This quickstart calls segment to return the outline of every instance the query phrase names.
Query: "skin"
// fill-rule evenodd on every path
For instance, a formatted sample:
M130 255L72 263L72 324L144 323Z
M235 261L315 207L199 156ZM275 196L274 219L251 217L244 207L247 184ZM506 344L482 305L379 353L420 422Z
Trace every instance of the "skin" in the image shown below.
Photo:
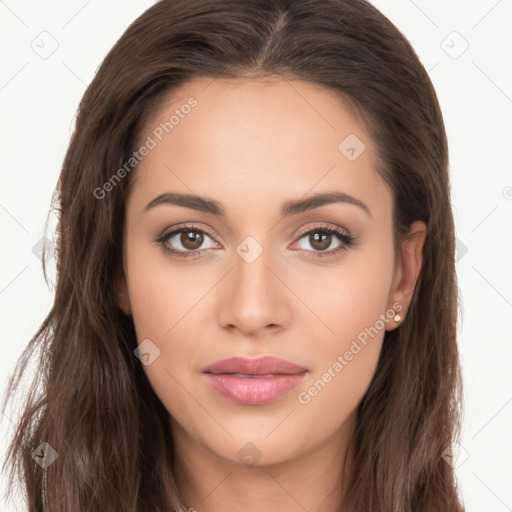
M391 318L308 404L298 402L298 393L309 389L349 348L359 333L370 327L395 303L401 304L400 315L405 318L422 262L425 225L418 221L410 227L416 236L402 244L401 259L393 258L392 193L377 173L376 149L366 131L332 92L310 83L273 77L263 80L193 80L168 97L141 133L141 142L192 95L199 103L144 157L134 172L134 183L126 204L123 271L118 288L118 303L126 314L132 315L139 343L148 338L161 352L144 370L152 386L170 414L169 425L176 445L176 479L186 506L204 512L230 511L337 511L345 489L337 481L347 449L347 477L353 456L347 445L355 425L356 409L368 388L377 365L385 330L395 329L398 324ZM269 405L238 405L217 394L207 383L201 369L215 361L234 356L254 358L264 355L277 356L309 369L301 384ZM192 222L205 230L201 254L187 259L171 256L154 240L170 227ZM337 202L280 219L282 203L333 190L345 192L365 203L371 214L354 204ZM226 212L225 218L171 204L161 204L144 212L144 207L159 194L170 191L205 196L222 204ZM341 228L357 238L356 245L334 253L343 243L335 234L325 248L332 254L321 259L322 245L298 231L318 228L318 224ZM352 162L337 147L350 134L356 134L367 148ZM249 235L264 251L250 264L236 250ZM255 465L245 465L239 453L260 455ZM178 235L166 244L186 252Z

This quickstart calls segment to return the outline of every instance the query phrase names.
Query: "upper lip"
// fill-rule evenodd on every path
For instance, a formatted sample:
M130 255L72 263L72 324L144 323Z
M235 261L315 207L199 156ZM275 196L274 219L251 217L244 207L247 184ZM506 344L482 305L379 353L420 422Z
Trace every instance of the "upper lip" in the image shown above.
M268 356L255 359L251 359L240 357L236 357L220 360L206 367L203 372L207 373L222 374L239 373L248 375L283 374L299 374L308 370L300 366L279 358Z

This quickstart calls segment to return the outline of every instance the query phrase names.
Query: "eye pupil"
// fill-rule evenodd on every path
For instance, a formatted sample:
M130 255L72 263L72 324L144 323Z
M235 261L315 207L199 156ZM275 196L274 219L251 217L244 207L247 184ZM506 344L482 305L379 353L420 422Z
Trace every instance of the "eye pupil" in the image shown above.
M203 234L197 231L188 230L184 230L181 234L181 242L184 247L190 250L194 250L198 248L202 245L203 241Z
M310 242L312 247L319 250L323 250L328 248L331 244L332 234L328 233L320 232L315 232L310 235Z

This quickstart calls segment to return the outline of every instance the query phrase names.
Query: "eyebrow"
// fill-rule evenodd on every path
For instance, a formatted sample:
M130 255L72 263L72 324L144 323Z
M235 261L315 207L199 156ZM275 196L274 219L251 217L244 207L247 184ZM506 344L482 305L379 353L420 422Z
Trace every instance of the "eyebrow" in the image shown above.
M347 203L359 207L372 217L370 210L362 201L347 194L339 191L331 191L333 192L320 193L310 196L304 199L286 201L281 208L281 217L295 215L325 205L335 203ZM214 200L208 198L195 195L172 192L167 192L159 195L149 202L142 211L146 212L159 205L170 204L188 208L222 217L226 217L226 211L220 203Z

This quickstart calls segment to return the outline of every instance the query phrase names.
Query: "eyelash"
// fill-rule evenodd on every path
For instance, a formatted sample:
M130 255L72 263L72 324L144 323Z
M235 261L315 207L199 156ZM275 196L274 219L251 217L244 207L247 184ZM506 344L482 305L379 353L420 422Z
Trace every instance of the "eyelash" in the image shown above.
M315 255L311 258L322 258L331 256L340 252L345 251L356 245L356 237L352 235L340 228L324 225L318 225L306 231L299 233L297 241L301 240L304 236L313 233L333 234L337 236L342 243L337 249L326 251L311 251L303 249L298 250ZM188 231L199 232L207 235L213 239L213 238L207 231L192 224L191 224L172 229L171 231L165 232L153 241L157 244L167 253L180 258L191 258L200 253L210 250L212 248L192 251L184 251L172 249L165 243L177 234Z

